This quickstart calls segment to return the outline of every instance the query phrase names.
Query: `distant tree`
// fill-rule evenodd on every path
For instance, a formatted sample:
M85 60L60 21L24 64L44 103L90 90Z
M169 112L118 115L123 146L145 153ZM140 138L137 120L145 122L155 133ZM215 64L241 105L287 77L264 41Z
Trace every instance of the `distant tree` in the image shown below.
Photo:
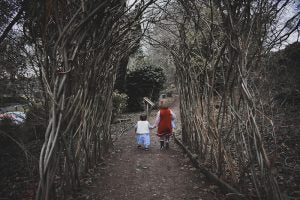
M276 52L272 55L270 65L269 74L273 89L270 91L274 91L275 98L274 98L278 105L289 104L295 105L299 102L300 98L300 91L299 93L300 85L300 45L299 41L289 45L281 51Z
M16 34L13 36L11 36L7 38L1 43L0 44L0 85L2 89L1 94L10 94L15 95L18 93L16 85L16 81L24 79L27 69L26 62L26 58L21 48L25 45L22 37Z
M149 49L148 55L149 59L149 62L154 65L163 68L164 72L166 75L166 81L168 85L174 83L175 79L175 66L173 62L173 59L168 51L164 48L156 48L151 46Z
M22 18L25 8L25 3L29 1L23 0L1 0L0 3L0 14L1 12L0 19L0 43L2 43L7 36L8 36L14 25L18 23Z
M283 52L284 52L285 57L287 60L287 62L293 65L297 65L294 67L298 67L299 69L300 59L300 44L299 42L295 42L295 43L289 45L285 48Z
M163 86L166 80L166 77L164 73L163 74L163 69L159 67L148 65L144 66L136 69L135 70L130 72L127 76L127 86L126 84L127 94L129 98L128 101L128 107L130 111L140 110L142 107L141 103L143 97L148 97L152 99L153 101L157 101L158 100L160 91L163 89Z
M112 122L121 112L122 114L125 110L126 112L128 96L124 93L121 93L117 90L116 89L113 93L113 97L112 99L113 103L112 118Z
M18 46L23 45L21 39L22 38L16 37L4 40L0 45L0 79L8 79L12 81L19 77L23 76L25 72L26 60L25 56L22 52Z
M138 48L140 49L137 49L135 53L131 57L131 59L128 65L128 70L132 70L130 71L136 70L136 69L146 65L151 65L144 53L142 49L143 48ZM154 65L157 66L159 65Z
M118 66L117 71L116 79L114 88L122 93L125 92L126 84L126 77L128 65L129 64L130 56L131 56L137 52L140 46L140 42L142 35L142 31L141 26L139 23L135 23L137 24L130 30L131 34L132 44L130 49L127 53L126 51L126 55L122 57ZM135 11L136 12L135 10L132 14L132 18L134 15ZM136 20L139 21L140 21L140 19Z

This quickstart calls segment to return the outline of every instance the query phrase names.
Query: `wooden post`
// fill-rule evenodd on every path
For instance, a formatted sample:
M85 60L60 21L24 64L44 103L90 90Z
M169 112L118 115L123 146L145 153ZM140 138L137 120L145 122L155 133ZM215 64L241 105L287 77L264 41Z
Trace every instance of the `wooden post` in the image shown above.
M143 98L145 105L146 103L146 110L147 118L150 113L151 108L155 105L149 98L145 97ZM150 105L150 109L149 107Z
M146 112L148 118L149 115L149 104L147 104L146 107Z

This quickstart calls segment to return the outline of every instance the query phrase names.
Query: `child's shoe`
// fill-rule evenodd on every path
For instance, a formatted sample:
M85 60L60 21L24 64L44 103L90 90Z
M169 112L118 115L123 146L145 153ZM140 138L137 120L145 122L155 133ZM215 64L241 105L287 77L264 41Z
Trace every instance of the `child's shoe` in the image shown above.
M140 149L143 147L140 145L138 145L137 148Z
M145 151L149 151L149 148L147 147L144 148Z
M160 149L162 150L164 147L164 141L160 141Z

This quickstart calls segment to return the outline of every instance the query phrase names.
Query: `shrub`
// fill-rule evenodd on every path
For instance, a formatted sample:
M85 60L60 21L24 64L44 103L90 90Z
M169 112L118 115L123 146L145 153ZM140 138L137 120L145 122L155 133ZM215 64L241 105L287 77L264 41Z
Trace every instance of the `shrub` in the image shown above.
M45 110L41 104L33 104L29 106L27 110L28 110L26 114L26 118L24 126L24 132L26 132L26 140L29 141L37 139L44 139L46 129L47 125L47 115L45 111Z
M119 114L125 111L127 107L127 103L128 97L125 93L119 93L118 89L117 91L116 89L113 93L113 111L112 120Z
M158 101L160 91L161 91L166 80L166 77L164 73L162 68L150 65L146 65L146 66L136 69L135 70L128 73L127 78L126 90L129 98L128 101L128 109L132 111L135 111L140 110L143 108L142 101L143 97L148 97L154 101Z
M4 106L6 105L10 105L13 101L13 103L24 104L28 103L28 102L25 98L21 97L0 97L0 105Z
M19 125L16 125L11 118L6 118L5 116L0 122L0 146L3 147L11 146L13 144L13 140L10 138L14 138L15 139L19 137L20 130L19 129Z
M287 60L289 65L294 65L291 67L295 67L294 66L299 69L300 57L300 43L296 42L294 43L289 45L283 50L284 56Z

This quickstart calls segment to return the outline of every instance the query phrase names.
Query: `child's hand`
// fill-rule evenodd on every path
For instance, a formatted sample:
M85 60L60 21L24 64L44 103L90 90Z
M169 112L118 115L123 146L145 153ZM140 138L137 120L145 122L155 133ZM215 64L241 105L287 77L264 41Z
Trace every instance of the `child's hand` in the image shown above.
M156 127L154 124L151 129L157 128Z

